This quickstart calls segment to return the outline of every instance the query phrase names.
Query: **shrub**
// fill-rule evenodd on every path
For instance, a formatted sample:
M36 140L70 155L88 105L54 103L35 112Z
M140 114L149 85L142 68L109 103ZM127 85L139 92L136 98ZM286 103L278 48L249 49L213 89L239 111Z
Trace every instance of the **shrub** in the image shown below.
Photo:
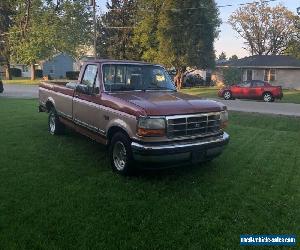
M10 68L10 72L11 76L16 77L21 77L22 76L22 72L21 69L15 68Z
M79 71L67 71L66 74L66 78L69 80L77 80L79 77Z
M225 68L223 71L224 83L227 85L231 85L236 84L240 82L242 77L242 71L241 69L233 68Z
M43 76L43 70L39 69L36 69L35 72L35 77L40 78L44 77Z

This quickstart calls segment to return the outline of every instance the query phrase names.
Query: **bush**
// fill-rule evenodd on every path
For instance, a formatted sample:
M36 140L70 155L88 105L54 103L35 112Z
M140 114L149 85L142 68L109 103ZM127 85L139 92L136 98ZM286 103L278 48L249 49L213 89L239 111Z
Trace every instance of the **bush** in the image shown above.
M231 85L236 84L240 82L241 82L242 75L242 71L241 69L233 68L225 68L223 71L224 83L227 85Z
M10 68L10 72L11 76L16 77L21 77L22 76L22 72L21 69L15 68Z
M77 80L79 77L79 71L67 71L66 74L66 78L69 80Z
M44 77L43 76L43 70L39 69L36 69L35 72L35 77L40 78Z

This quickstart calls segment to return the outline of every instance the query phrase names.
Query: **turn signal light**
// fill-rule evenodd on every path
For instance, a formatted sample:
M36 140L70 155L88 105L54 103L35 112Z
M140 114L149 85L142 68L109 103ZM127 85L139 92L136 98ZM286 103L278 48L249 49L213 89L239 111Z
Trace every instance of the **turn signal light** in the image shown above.
M140 136L144 137L148 137L152 136L159 137L165 136L165 129L152 129L138 128L137 134Z

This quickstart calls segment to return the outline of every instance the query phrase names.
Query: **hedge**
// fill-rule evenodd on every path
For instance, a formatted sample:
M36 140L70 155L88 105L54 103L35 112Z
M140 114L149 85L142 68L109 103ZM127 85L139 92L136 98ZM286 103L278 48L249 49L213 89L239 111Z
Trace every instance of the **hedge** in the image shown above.
M79 77L79 71L67 71L66 74L66 78L69 80L77 80Z
M21 69L15 68L10 68L10 72L11 76L16 77L21 77L22 76L22 72Z

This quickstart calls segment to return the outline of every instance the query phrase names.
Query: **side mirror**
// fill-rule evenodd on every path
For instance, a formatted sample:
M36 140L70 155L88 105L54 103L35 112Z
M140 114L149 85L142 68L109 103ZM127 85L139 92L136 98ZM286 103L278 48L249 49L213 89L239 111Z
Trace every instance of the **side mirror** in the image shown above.
M76 92L82 93L83 94L92 95L93 93L93 88L86 85L78 84L76 86Z

